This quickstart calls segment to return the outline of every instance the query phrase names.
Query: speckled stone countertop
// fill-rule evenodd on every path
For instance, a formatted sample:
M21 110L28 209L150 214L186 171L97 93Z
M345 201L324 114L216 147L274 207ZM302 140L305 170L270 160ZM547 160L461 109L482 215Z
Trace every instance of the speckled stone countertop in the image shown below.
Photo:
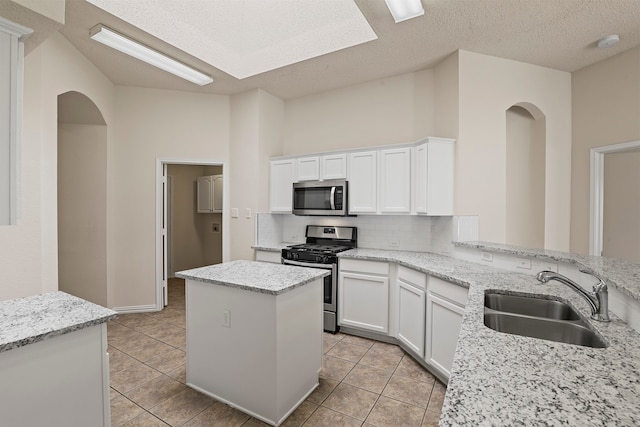
M117 316L117 312L59 291L0 302L0 352L6 351L85 328L103 323Z
M188 270L176 273L176 277L242 289L255 292L277 295L289 291L330 274L328 270L270 263L240 260Z
M253 249L258 250L270 252L281 252L282 249L288 246L295 245L301 243L288 243L284 242L282 243L274 244L272 245L252 246Z
M535 249L487 242L475 241L473 242L452 242L456 246L478 249L491 252L563 262L575 264L581 268L585 268L605 278L608 284L617 289L622 293L640 302L640 265L632 262L616 259L540 249Z
M509 272L461 260L433 254L383 250L357 249L339 253L340 258L353 258L395 262L470 288L440 422L440 426L640 426L640 335L615 316L610 324L588 320L590 311L586 302L570 288L552 282L541 285L533 275ZM486 327L483 320L485 290L501 290L508 293L537 295L566 302L578 309L609 346L603 350L501 333Z

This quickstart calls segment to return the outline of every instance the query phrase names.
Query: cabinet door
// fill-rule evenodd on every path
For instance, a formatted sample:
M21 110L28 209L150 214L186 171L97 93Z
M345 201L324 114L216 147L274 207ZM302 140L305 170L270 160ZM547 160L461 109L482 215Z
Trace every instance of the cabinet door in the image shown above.
M291 213L292 209L292 187L295 175L295 160L278 160L270 162L270 213Z
M340 325L354 327L384 333L388 333L389 276L378 276L349 272L341 272L339 276L339 296L338 313Z
M411 209L411 148L399 148L401 149L380 150L380 174L379 199L380 203L379 210L382 213L410 213Z
M197 178L197 213L210 213L213 208L213 202L212 198L213 190L213 181L211 176L203 176Z
M447 300L429 291L427 295L426 348L425 361L443 374L449 378L461 325L464 311L464 307Z
M222 212L223 206L223 175L214 175L213 178L213 188L212 186L213 191L212 200L213 198L212 207L212 212Z
M347 158L346 154L335 154L333 155L328 155L322 156L320 165L321 167L320 179L324 180L347 179Z
M422 214L435 215L453 215L454 199L454 141L431 140L426 143L416 147L416 178L415 186L416 212Z
M424 355L425 325L425 291L401 280L398 280L398 339L423 358Z
M349 212L352 214L365 213L377 213L377 152L373 151L367 152L358 152L349 154Z
M313 181L319 179L319 157L315 156L316 157L306 157L297 159L297 181Z

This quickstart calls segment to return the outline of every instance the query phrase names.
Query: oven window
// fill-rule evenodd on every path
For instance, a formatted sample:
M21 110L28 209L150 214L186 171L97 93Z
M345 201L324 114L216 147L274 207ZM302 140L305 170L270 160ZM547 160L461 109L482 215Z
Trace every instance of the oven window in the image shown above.
M299 188L294 190L294 209L313 209L330 210L330 203L331 187L317 187L313 188Z

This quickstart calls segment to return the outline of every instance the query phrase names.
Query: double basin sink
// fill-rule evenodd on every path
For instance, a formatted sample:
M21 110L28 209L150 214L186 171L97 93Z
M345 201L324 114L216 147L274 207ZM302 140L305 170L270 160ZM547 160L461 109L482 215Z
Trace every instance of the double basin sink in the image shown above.
M571 306L560 301L545 299L538 297L506 294L493 291L486 291L485 296L484 324L488 327L499 332L595 348L606 348L607 344L592 328L590 324Z

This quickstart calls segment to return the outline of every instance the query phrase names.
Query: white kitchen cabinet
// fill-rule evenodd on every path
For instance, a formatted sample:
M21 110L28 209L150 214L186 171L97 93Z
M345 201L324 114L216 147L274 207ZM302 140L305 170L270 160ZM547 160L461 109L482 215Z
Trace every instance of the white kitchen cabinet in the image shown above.
M398 296L397 324L398 330L397 337L400 342L416 353L420 357L424 357L425 327L425 307L426 295L425 291L427 278L425 274L399 265L397 274Z
M389 267L387 263L349 259L340 259L339 266L338 325L352 327L387 334L389 329Z
M326 155L320 157L320 179L325 180L330 180L347 179L347 156L345 153Z
M355 152L349 154L349 214L377 213L377 151L367 151L365 152Z
M197 182L197 213L218 213L222 212L223 190L223 175L212 175L210 176L206 176L198 177Z
M429 275L426 302L426 340L425 359L426 363L446 377L449 378L461 325L468 292L466 288Z
M293 195L292 190L296 175L296 159L286 159L284 160L272 160L270 163L270 192L269 196L271 213L292 213L292 199Z
M297 177L296 181L314 181L320 179L320 156L314 156L312 157L304 157L296 159L297 165Z
M255 255L255 259L256 261L276 263L276 264L280 264L282 259L281 252L276 252L261 250L256 250Z
M380 178L378 187L379 201L379 206L378 211L384 214L411 213L411 147L400 148L383 150L379 151L379 166Z
M428 141L415 147L415 175L414 196L416 213L436 216L453 215L454 205L454 140L439 138L428 138Z

